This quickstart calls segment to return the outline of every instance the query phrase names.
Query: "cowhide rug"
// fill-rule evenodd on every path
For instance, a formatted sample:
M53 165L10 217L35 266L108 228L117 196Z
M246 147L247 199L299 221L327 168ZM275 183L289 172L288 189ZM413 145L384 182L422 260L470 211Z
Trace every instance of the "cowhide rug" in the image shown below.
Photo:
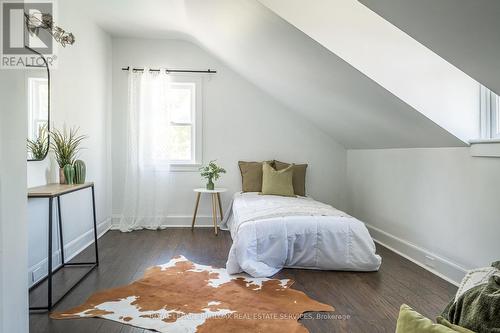
M304 312L313 311L335 311L332 306L320 303L310 298L302 292L289 288L294 281L287 279L252 278L246 275L229 275L224 269L201 265L191 262L181 255L165 264L148 268L143 278L128 285L98 292L94 294L82 305L66 311L52 313L50 318L61 319L99 317L139 327L167 333L180 332L309 332L306 328L297 321Z

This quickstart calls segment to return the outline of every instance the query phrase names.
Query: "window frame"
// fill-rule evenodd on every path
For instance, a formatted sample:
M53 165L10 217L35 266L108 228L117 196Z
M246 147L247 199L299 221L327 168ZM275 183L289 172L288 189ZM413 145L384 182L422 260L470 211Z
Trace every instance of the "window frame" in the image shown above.
M194 100L195 105L192 117L192 123L189 124L192 128L191 136L192 140L191 144L192 154L192 159L189 161L184 160L170 161L170 171L178 172L181 171L197 171L202 164L203 160L203 107L204 103L203 98L204 94L203 89L203 79L200 75L184 74L169 74L169 83L187 83L194 84L194 89L195 93ZM170 125L187 125L182 123L177 123L171 122Z
M491 114L495 116L492 118L491 129L492 137L495 138L499 138L500 136L500 96L496 95L492 98L491 103L491 105L494 110Z
M486 87L481 85L480 88L480 133L482 139L500 139L500 97Z

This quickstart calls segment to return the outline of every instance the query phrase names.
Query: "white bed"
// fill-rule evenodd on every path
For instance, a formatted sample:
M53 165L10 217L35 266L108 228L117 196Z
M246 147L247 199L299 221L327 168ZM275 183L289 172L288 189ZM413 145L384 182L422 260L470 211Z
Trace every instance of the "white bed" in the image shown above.
M381 258L375 252L375 245L363 223L341 211L307 197L289 197L262 195L253 192L235 194L231 209L220 227L230 231L233 241L226 266L230 274L245 272L255 277L266 277L274 275L284 267L329 270L362 271L377 271L381 263Z

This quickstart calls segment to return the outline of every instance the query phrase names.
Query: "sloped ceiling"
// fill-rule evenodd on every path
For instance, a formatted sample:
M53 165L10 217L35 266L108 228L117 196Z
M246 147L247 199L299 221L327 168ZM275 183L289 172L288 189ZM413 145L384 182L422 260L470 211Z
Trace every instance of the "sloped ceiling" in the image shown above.
M255 0L163 0L109 0L104 2L97 0L88 0L89 13L113 36L129 36L151 38L187 38L196 42L252 82L294 111L300 113L347 148L379 148L461 146L465 144L443 129L306 35ZM120 67L127 64L113 64Z
M469 76L393 25L356 0L313 0L304 5L304 0L259 0L264 5L335 54L446 130L465 141L478 137L479 111L479 84Z
M492 90L500 95L500 0L363 0L359 1L395 25Z

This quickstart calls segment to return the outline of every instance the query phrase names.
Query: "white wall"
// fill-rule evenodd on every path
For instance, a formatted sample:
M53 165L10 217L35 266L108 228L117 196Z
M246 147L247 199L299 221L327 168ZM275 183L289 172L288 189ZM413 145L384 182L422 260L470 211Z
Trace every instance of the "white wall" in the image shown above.
M433 269L454 281L460 281L464 270L476 267L489 266L491 262L499 259L500 245L498 238L500 231L499 219L500 215L500 158L471 157L469 148L438 148L430 149L352 150L348 150L348 177L350 213L369 224L372 237L424 264L430 263L425 254L435 258Z
M346 155L345 150L329 137L294 112L290 111L197 46L186 41L166 40L113 39L113 115L112 124L113 140L112 148L113 170L113 212L118 215L122 207L125 151L122 144L126 139L127 72L121 71L122 66L138 66L202 69L214 68L219 72L204 83L203 134L203 157L205 162L214 159L229 171L218 183L219 186L229 187L230 193L222 195L226 207L233 193L241 189L241 179L237 164L238 160L256 160L277 159L290 162L305 162L309 164L307 172L307 187L310 194L320 200L331 203L342 210L345 204L345 171ZM194 194L191 189L205 185L197 172L174 172L173 189L176 200L170 204L170 224L178 224L189 225L194 205ZM202 218L200 222L209 223L210 212L208 198L203 198L199 214Z
M76 44L58 49L58 67L52 71L52 105L51 118L56 128L71 127L75 126L80 127L80 133L90 137L82 143L85 148L79 157L87 163L87 181L95 181L97 219L100 233L110 225L111 209L111 180L108 176L110 166L109 131L111 76L111 38L94 23L80 14L81 9L79 3L60 1L58 5L58 24L75 34ZM71 256L92 240L92 211L90 190L86 190L61 197L66 256ZM48 204L46 199L30 199L28 205L29 247L29 263L30 271L36 271L36 278L46 274ZM58 167L52 157L43 162L28 162L28 186L36 186L58 181ZM54 251L59 249L56 225L58 220L54 220Z
M479 137L479 115L476 111L479 104L479 84L466 74L366 7L355 0L317 0L306 5L300 0L258 0L353 66L439 125L466 142L470 139Z
M26 158L25 147L27 128L27 113L24 108L23 93L25 89L24 72L20 70L0 70L0 214L0 332L18 332L23 333L28 331L28 298L26 269L27 265L27 234L26 211Z

